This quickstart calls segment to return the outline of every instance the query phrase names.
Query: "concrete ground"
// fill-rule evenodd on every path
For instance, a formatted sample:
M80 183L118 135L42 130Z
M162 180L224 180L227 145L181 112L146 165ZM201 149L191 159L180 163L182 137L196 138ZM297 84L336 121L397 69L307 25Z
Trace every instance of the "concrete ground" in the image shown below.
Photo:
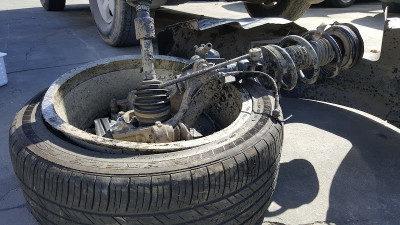
M265 216L264 223L305 224L311 223L322 224L326 223L347 224L400 224L400 130L391 126L384 122L365 113L334 105L306 100L283 98L282 104L285 115L294 115L286 124L281 168L276 191L269 211ZM69 0L65 12L45 12L41 7L39 1L23 0L18 1L2 0L0 4L0 51L8 54L5 59L10 84L0 87L0 168L0 224L38 224L28 211L11 164L8 151L8 131L12 120L16 113L33 95L49 86L60 75L81 64L102 58L127 54L139 54L139 47L114 48L105 44L98 35L86 0ZM379 2L362 2L346 9L326 9L318 6L310 9L297 23L311 30L323 21L330 23L335 21L352 23L358 27L366 42L366 57L375 58L380 49L383 24L383 13ZM248 17L242 3L202 2L194 2L167 8L194 13L201 12L207 16L230 18L239 18Z

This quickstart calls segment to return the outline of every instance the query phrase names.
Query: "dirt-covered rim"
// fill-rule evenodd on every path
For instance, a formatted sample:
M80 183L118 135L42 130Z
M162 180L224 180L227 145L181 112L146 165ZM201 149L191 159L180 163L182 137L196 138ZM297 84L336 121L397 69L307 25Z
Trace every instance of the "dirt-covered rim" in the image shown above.
M54 106L55 95L59 92L62 86L76 75L88 69L118 61L129 60L136 60L142 57L139 55L132 55L128 56L120 56L103 59L83 65L64 74L54 81L46 92L41 105L42 113L44 119L50 126L59 131L76 143L87 148L98 151L114 152L137 153L154 153L171 152L201 146L217 140L221 140L228 137L246 123L250 116L253 108L250 94L238 83L234 84L238 90L241 96L242 104L241 111L237 118L227 127L211 135L198 139L187 141L182 141L167 143L141 143L124 141L101 137L84 131L73 126L62 119L57 113ZM155 60L164 60L182 63L189 63L185 59L173 57L156 55ZM100 72L97 76L103 75Z

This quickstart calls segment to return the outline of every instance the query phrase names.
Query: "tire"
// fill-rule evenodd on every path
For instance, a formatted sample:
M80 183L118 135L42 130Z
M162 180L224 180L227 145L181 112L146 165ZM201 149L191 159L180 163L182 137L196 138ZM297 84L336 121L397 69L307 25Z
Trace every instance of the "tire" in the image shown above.
M136 16L136 12L134 7L129 6L126 1L118 0L110 0L110 2L114 2L114 10L110 9L112 8L111 4L107 5L109 10L107 10L107 7L100 9L99 5L103 0L89 0L91 12L99 33L103 40L108 44L112 46L125 46L138 45L139 42L136 39L136 35L135 31L134 20ZM112 10L115 13L111 13Z
M350 6L354 4L355 0L325 0L326 4L327 5L331 7L340 8L350 7Z
M388 10L389 13L400 13L400 3L388 2L382 2L382 8L385 12L386 7L389 7Z
M195 148L172 153L145 155L114 154L92 151L70 143L60 134L47 127L42 118L40 105L43 93L38 95L19 111L12 124L10 131L9 146L12 163L31 212L41 224L225 224L255 224L263 215L269 204L276 183L283 137L282 124L272 119L268 116L272 109L273 97L255 81L247 81L242 84L252 97L253 109L250 117L253 122L240 129L245 133L235 140L221 140ZM214 147L223 142L227 143L220 147ZM197 153L200 149L205 150L201 154Z
M67 0L40 0L41 3L43 7L46 11L63 11L65 7L66 1Z
M275 6L270 6L273 1L269 4L265 3L257 4L245 2L244 4L246 9L248 13L251 17L279 17L294 21L301 17L308 9L310 5L307 1L303 0L278 0Z

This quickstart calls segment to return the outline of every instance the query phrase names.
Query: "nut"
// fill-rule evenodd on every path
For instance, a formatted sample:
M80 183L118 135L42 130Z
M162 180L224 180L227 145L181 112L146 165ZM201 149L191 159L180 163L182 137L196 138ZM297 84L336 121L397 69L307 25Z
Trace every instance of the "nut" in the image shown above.
M249 61L255 62L260 61L262 57L262 53L260 48L253 48L249 50L249 54L250 56Z

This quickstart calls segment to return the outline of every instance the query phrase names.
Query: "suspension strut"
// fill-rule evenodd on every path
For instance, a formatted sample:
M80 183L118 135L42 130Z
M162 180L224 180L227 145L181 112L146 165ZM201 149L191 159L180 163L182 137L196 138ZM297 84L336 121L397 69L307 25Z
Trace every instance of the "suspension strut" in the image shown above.
M363 41L357 29L353 26L349 24L339 24L337 23L326 30L315 30L309 31L301 36L290 35L281 39L279 45L270 45L261 47L263 54L269 61L265 62L268 66L268 62L273 62L274 66L272 66L273 72L278 82L278 86L286 90L292 90L296 85L298 79L307 84L312 84L316 82L321 72L325 78L332 78L337 76L342 68L349 69L358 64L362 57L364 49ZM311 75L307 76L301 70L312 68ZM285 74L287 77L285 80Z
M153 125L156 121L164 122L170 118L170 102L168 96L168 91L165 89L160 87L161 81L157 79L157 78L154 66L154 60L152 40L155 36L154 19L150 17L150 8L151 0L128 0L127 3L136 8L137 14L137 18L135 18L135 23L136 39L140 41L144 79L140 85L136 90L136 96L133 104L135 112L136 118L141 126Z
M335 23L325 31L325 26L316 30L309 31L301 36L291 35L285 37L281 39L279 45L268 45L251 49L248 54L220 63L192 73L178 75L179 78L163 83L160 87L166 87L214 70L219 70L222 72L228 72L237 71L236 76L237 80L242 79L244 74L239 71L252 71L256 70L273 75L278 87L287 90L292 90L297 84L298 79L307 84L312 84L316 82L320 74L323 74L324 78L333 78L337 76L341 69L349 69L357 65L362 58L364 50L364 44L361 36L356 27L350 24L343 24ZM303 72L304 69L312 69L311 75ZM256 57L258 51L261 55Z

